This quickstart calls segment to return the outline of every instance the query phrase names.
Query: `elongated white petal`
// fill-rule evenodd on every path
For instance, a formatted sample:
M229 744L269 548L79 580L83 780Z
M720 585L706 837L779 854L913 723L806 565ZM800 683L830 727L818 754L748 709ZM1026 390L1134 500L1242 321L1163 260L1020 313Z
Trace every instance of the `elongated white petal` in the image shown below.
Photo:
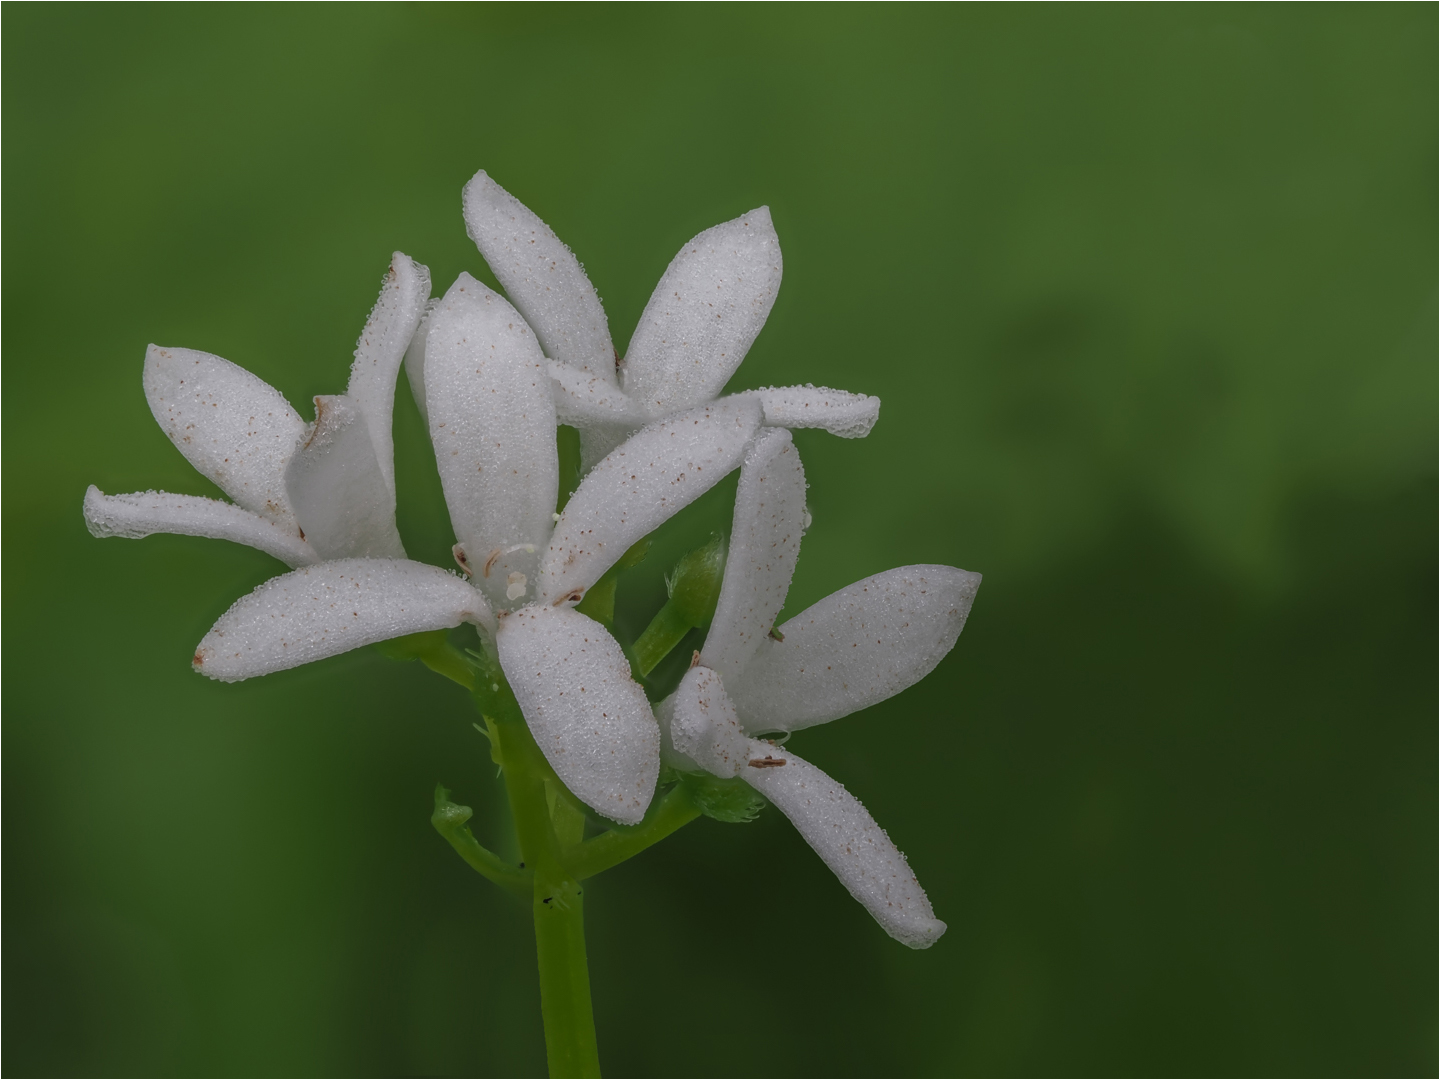
M393 495L394 487L392 421L395 387L401 362L422 315L430 292L429 270L400 252L395 252L382 284L381 292L358 341L346 393L365 415L382 474Z
M430 320L434 311L440 304L442 298L431 298L425 305L424 310L404 357L404 365L416 405L428 429L429 422L424 382L424 365L425 349Z
M154 491L108 496L92 485L87 491L84 501L84 513L88 530L96 537L142 538L158 532L229 540L259 549L294 567L320 562L320 554L294 531L240 507L213 499Z
M150 408L161 428L192 465L229 495L238 505L286 526L294 523L284 486L284 468L305 430L305 423L279 392L248 371L217 356L193 350L148 346L143 381Z
M710 668L698 665L688 671L677 689L655 712L661 726L665 747L702 769L719 777L731 777L748 772L747 765L753 756L750 751L751 741L743 732L736 711L725 692L721 676Z
M777 629L783 640L765 639L741 676L726 685L748 732L795 730L836 719L893 696L927 675L952 648L964 625L982 575L940 565L915 565L894 569L857 582L825 598Z
M713 621L702 650L702 662L730 679L738 677L772 627L783 605L796 567L804 525L806 480L799 455L787 430L763 429L746 451L742 462L724 578Z
M559 422L583 429L601 425L637 427L644 423L644 414L613 382L557 361L550 361L549 369L554 385L556 411Z
M566 505L541 563L541 597L548 602L589 587L633 544L726 476L739 462L746 444L760 425L760 407L752 400L738 396L685 412L643 428L593 468Z
M856 797L821 770L788 751L754 739L749 743L750 762L742 771L743 778L782 811L842 883L893 938L915 949L929 948L946 930L946 924L935 918L930 902L903 855Z
M547 356L579 368L613 383L615 378L615 353L601 301L576 257L536 215L481 171L474 176L464 189L463 204L467 231L511 300L537 334Z
M705 231L686 244L668 266L640 319L623 363L623 387L653 416L715 398L743 359L767 319L780 285L782 266L779 244L767 206Z
M549 537L558 490L555 407L547 364L533 333L509 302L463 272L429 320L425 349L424 377L431 435L450 515L465 561L496 608L518 606L532 597L539 551ZM518 594L507 595L516 581L526 586Z
M406 560L343 559L303 568L267 581L229 608L200 643L193 661L195 670L221 681L234 682L330 657L368 644L413 633L457 626L464 621L493 626L493 620L483 597L461 577L432 566Z
M620 647L602 625L571 609L532 605L501 619L496 639L500 661L529 726L546 759L569 790L598 813L624 824L640 821L653 795L659 772L659 730L642 689L633 679Z
M750 392L762 402L766 425L789 428L819 428L843 438L860 438L868 434L879 417L880 398L807 385L806 386L772 387Z
M306 540L326 559L361 557L403 559L406 555L395 524L395 497L392 482L383 474L367 415L349 395L315 397L317 417L307 441L295 452L286 470L286 490Z

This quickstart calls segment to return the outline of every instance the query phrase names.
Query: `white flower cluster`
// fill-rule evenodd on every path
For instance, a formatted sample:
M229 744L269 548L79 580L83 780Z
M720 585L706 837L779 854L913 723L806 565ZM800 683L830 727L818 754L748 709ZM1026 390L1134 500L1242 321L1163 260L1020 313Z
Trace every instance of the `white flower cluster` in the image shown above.
M465 274L433 301L427 269L397 252L358 343L346 393L315 398L316 420L308 426L281 394L247 371L207 352L150 346L143 382L155 418L184 456L234 502L156 492L108 496L90 487L83 509L95 536L142 537L159 531L222 538L258 547L297 569L264 583L223 615L195 650L194 669L224 682L263 675L399 636L473 623L496 654L537 743L563 784L597 813L620 823L640 822L655 793L661 765L743 779L774 803L892 937L925 948L945 931L899 850L846 788L763 735L823 724L892 696L928 674L957 641L981 576L944 566L910 566L858 581L777 627L807 521L804 471L787 427L819 427L848 438L866 435L878 417L879 399L807 385L718 396L766 322L782 277L779 241L765 207L700 233L673 258L647 306L622 361L612 345L602 303L574 255L539 218L481 171L463 192L466 227L509 299ZM574 607L629 548L738 467L740 474L728 559L709 635L677 691L653 710L616 639ZM407 559L396 525L391 416L401 360L429 428L465 576ZM557 519L557 423L580 429L587 473Z

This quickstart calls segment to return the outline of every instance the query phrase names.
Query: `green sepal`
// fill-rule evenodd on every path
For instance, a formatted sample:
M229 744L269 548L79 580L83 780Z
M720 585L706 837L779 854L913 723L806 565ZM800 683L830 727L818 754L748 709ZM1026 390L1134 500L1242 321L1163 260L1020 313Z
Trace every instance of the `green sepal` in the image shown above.
M373 647L388 658L399 661L409 661L419 659L444 648L448 641L448 630L440 630L421 632L374 643Z
M754 820L768 804L762 795L740 778L720 778L704 773L679 772L678 776L680 783L685 786L691 798L704 815L725 823L746 823Z

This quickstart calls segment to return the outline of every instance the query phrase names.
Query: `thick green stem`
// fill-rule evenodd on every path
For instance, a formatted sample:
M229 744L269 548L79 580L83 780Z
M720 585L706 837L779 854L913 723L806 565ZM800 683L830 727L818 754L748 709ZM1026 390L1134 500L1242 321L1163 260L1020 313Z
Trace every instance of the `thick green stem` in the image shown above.
M701 811L683 785L678 785L653 805L641 823L629 829L614 828L590 840L567 849L563 854L567 867L577 880L583 880L627 860L700 816Z
M600 1076L598 1051L593 1018L583 928L583 894L577 878L563 866L545 785L550 772L522 719L517 716L492 725L493 736L498 738L497 755L503 763L508 795L525 866L534 873L532 909L535 929L541 998L549 1069L552 1076Z
M577 880L562 874L551 880L547 874L536 874L533 913L548 1066L551 1077L596 1077L601 1076L593 1017L583 925L583 891Z

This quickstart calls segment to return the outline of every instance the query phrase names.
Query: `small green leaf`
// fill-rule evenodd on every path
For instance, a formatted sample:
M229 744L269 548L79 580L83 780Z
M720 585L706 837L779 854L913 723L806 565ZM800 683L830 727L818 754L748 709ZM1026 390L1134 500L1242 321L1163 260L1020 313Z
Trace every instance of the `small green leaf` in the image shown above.
M680 773L680 782L685 785L692 799L705 815L719 821L729 823L746 823L754 820L767 804L763 797L740 778L723 779L702 773Z

